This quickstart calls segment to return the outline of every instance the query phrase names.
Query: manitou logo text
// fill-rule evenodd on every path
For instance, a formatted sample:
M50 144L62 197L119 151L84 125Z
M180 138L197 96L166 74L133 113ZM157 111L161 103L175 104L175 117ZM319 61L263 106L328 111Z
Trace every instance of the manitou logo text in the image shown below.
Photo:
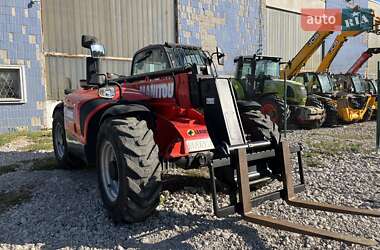
M170 82L172 83L151 84L149 85L144 85L139 87L139 90L148 96L152 97L153 98L163 99L164 98L172 98L174 95L174 83Z

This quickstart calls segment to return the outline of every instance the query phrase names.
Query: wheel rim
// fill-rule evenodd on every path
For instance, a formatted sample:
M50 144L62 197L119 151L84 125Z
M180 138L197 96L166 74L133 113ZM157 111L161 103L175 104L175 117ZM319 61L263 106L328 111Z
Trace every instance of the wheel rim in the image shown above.
M57 123L55 127L54 135L54 139L57 156L61 159L64 157L65 151L65 137L64 130L61 124L59 123Z
M279 119L276 107L272 104L268 103L262 105L261 112L270 116L271 120L275 123L278 123L279 121Z
M119 194L119 169L114 149L112 145L109 141L105 141L102 145L101 149L100 158L100 166L102 182L103 188L108 198L113 203L117 198Z

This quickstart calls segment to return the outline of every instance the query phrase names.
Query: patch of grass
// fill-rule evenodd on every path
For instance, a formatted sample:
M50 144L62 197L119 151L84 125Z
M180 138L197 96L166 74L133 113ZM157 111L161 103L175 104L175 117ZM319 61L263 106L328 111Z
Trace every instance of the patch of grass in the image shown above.
M303 151L303 157L308 158L310 158L315 157L320 155L319 153L312 151Z
M53 149L52 139L52 135L51 130L43 130L41 131L28 133L26 137L33 143L23 148L20 149L23 151L42 151L40 150L48 151Z
M313 152L309 152L310 156L313 156L313 154L320 154L335 155L339 153L345 152L352 153L365 153L370 151L370 149L366 148L365 149L364 141L363 143L356 141L355 142L349 141L339 138L334 138L334 140L327 140L316 142L314 142L307 140L304 142L311 148L309 149Z
M38 171L49 170L53 170L57 168L57 163L55 159L53 158L47 158L43 159L35 160L32 165L30 169L32 171Z
M10 164L12 165L2 166L0 168L0 176L4 174L6 174L10 172L15 172L18 167L18 165L16 164Z
M307 166L310 167L314 168L319 167L321 167L321 164L320 163L316 161L311 158L305 158L304 160Z
M41 142L34 142L31 144L27 146L20 149L22 151L34 152L35 151L49 151L53 150L53 146L52 141L48 141L48 142L43 141Z
M29 190L24 188L19 190L4 193L0 193L0 214L1 214L7 211L13 207L19 204L21 204L28 201L32 198L32 192Z
M22 137L24 132L11 132L13 133L9 133L1 134L0 137L0 146L2 146L7 144L17 139L18 138Z
M2 146L21 138L26 138L24 139L32 142L32 144L31 144L20 149L20 150L25 151L53 150L52 141L52 135L51 130L32 131L22 130L20 131L2 134L0 136L0 146Z
M359 153L364 150L361 150L361 145L357 143L353 143L348 146L349 151L350 151L354 153Z

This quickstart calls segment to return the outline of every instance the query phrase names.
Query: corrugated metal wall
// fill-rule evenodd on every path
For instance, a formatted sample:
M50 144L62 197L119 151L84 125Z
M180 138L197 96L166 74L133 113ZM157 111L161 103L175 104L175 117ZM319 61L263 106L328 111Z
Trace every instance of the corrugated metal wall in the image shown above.
M266 41L265 54L268 55L282 57L282 61L287 61L293 58L315 32L306 32L301 29L301 18L299 14L271 8L266 8ZM316 69L321 61L321 47L314 54L302 70L304 71Z
M80 79L85 78L85 61L83 55L89 53L81 47L81 34L89 34L98 37L100 42L105 45L107 56L118 57L118 60L104 60L103 69L109 72L114 72L125 74L130 74L130 60L136 50L151 43L174 42L176 37L175 30L175 7L174 0L63 0L42 0L43 37L46 69L45 75L47 80L47 93L48 99L62 99L64 89L68 78L74 84L78 83Z

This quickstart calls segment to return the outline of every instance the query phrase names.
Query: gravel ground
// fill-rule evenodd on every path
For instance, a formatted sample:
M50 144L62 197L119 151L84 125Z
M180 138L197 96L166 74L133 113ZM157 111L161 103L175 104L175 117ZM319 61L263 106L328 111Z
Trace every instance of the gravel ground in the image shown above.
M84 169L72 171L55 170L45 171L32 171L21 167L18 171L0 175L0 193L27 190L32 196L25 202L17 205L2 213L0 208L0 249L54 249L58 248L73 249L102 248L122 249L126 248L187 249L325 249L365 249L364 247L311 237L267 228L242 221L237 215L226 219L215 218L212 213L210 194L198 186L206 180L202 179L192 187L171 191L163 191L161 204L154 215L145 222L131 225L114 225L109 219L102 206L97 188L96 174L94 169ZM306 131L298 131L288 134L288 139L293 142L302 141L305 146L305 152L307 191L298 196L314 200L365 208L380 208L380 156L373 152L375 123L370 122L329 129L322 129ZM376 240L380 243L380 219L360 216L344 215L291 207L280 201L267 202L254 209L259 213L334 231L367 237ZM51 153L17 152L17 149L5 151L6 146L0 150L0 169L2 162L11 163L42 157L51 157ZM272 183L256 193L268 192L280 183ZM225 203L227 196L220 195Z

